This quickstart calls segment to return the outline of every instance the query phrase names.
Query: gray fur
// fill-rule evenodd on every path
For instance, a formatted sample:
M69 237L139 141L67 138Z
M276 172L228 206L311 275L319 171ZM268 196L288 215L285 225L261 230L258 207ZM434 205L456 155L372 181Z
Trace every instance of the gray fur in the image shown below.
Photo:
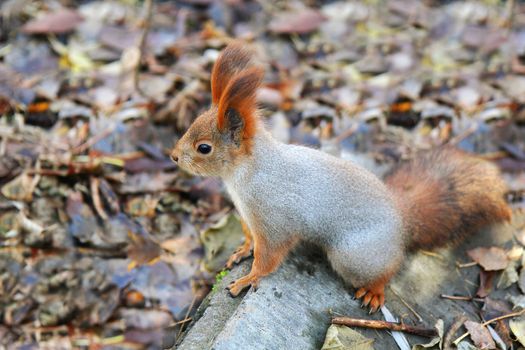
M235 205L250 229L260 228L258 234L264 234L272 244L282 243L295 236L317 243L325 249L333 267L347 283L360 287L381 277L388 271L397 268L403 259L404 249L401 216L396 210L392 196L384 184L372 173L352 163L310 148L279 143L261 126L254 139L252 154L248 159L243 159L231 174L223 174L223 179Z

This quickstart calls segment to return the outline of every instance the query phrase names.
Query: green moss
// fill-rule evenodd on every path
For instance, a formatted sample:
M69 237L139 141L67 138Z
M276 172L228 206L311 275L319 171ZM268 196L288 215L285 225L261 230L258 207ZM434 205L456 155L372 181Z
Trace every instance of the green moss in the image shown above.
M215 282L213 286L212 287L212 291L214 291L217 289L217 285L221 282L224 277L228 275L229 271L224 269L225 270L220 271L215 277Z

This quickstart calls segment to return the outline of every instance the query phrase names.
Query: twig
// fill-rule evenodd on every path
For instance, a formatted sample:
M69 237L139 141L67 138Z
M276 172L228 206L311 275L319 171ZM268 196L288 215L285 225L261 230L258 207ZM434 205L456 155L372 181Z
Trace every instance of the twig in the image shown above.
M397 291L392 288L390 288L392 291L400 300L418 319L419 322L423 322L423 320L421 316L405 301Z
M500 316L489 320L483 323L482 322L482 326L486 326L491 323L504 319L523 315L525 313L525 309L516 312ZM457 346L458 343L470 334L469 332L466 332L455 340L453 343Z
M476 298L468 296L458 296L442 294L441 293L440 297L446 299L454 300L469 301L477 301L482 302L485 300L482 298Z
M190 317L188 317L182 320L180 320L169 325L171 326L168 327L172 327L177 325L186 323L192 320L192 318Z
M94 176L90 177L90 189L94 206L96 211L101 218L101 219L106 220L108 219L108 216L105 211L101 200L99 188L100 184L100 179L97 177Z
M401 323L397 323L378 320L355 319L348 317L333 317L331 323L334 324L343 325L351 327L360 327L376 329L386 329L394 331L400 331L421 336L430 338L434 337L438 335L436 329L433 329L415 326L406 325Z
M420 252L425 255L433 257L443 261L446 261L446 258L442 256L442 255L435 252L423 250L420 251Z
M456 262L456 266L459 268L465 268L475 266L477 265L477 262L462 263Z
M135 67L133 83L134 83L134 88L140 95L144 96L144 92L140 89L139 84L139 77L140 67L144 54L147 38L149 31L151 23L153 3L153 0L144 0L144 7L146 12L146 16L144 22L144 27L140 38L138 47L139 51L137 66Z
M195 294L189 307L184 319L188 319L191 311L197 298L197 294ZM175 342L177 342L182 334L183 326L183 324L181 324L181 326L179 329L178 333L176 337Z

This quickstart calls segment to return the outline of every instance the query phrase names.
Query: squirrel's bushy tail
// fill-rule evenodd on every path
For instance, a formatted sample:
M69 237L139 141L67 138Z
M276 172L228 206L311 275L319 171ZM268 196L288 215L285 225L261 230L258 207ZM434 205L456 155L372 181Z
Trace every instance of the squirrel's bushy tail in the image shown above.
M451 243L455 243L486 226L511 219L511 211L504 198L506 187L496 166L486 161L475 158L450 147L443 147L420 156L411 161L401 164L386 177L385 182L394 193L403 216L409 250L436 248Z

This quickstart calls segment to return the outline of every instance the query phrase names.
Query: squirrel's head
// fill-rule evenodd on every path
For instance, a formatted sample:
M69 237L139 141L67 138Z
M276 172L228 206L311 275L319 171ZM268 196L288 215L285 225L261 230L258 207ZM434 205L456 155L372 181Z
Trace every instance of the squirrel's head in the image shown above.
M241 43L236 42L229 45L222 51L213 68L211 78L212 107L197 118L187 131L177 143L171 155L172 159L183 169L197 175L214 176L220 176L226 173L245 157L250 154L253 138L256 132L257 124L256 91L262 81L264 73L261 68L253 65L251 52L244 48Z

